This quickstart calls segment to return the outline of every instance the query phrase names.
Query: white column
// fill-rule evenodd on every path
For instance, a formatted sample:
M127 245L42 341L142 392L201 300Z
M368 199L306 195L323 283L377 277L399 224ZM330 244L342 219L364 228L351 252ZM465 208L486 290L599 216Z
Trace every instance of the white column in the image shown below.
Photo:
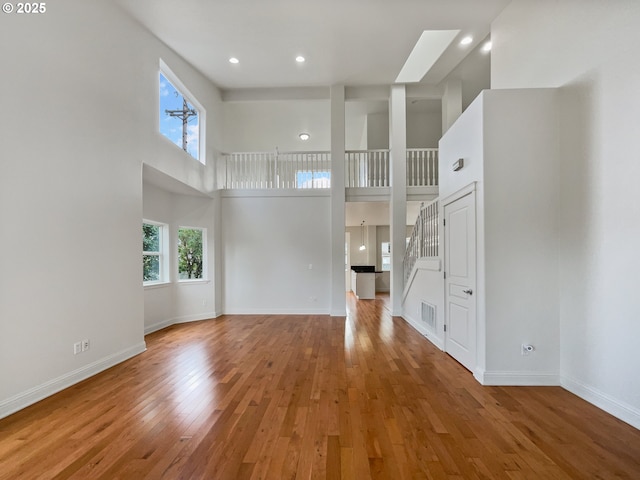
M406 94L405 85L391 85L391 91L389 108L390 122L390 172L391 186L390 203L391 277L390 281L391 313L395 316L402 316L402 297L404 285L403 262L406 243Z
M345 275L345 184L345 85L333 85L330 92L331 112L331 254L331 316L346 316Z
M446 83L444 93L442 99L442 133L444 134L462 113L462 88L460 80L451 80Z

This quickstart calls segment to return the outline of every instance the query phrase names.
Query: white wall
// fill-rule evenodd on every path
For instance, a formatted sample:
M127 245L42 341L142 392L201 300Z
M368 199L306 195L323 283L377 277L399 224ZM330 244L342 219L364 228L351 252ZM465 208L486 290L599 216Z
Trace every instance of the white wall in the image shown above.
M445 306L444 299L444 286L441 260L437 258L421 258L416 263L415 275L410 276L403 300L403 318L419 332L426 337L440 349L444 349L444 310ZM434 329L422 321L421 315L422 301L435 306L436 310L436 320Z
M640 332L640 298L635 291L640 262L637 240L640 236L640 191L635 183L640 176L638 121L640 117L640 64L637 60L637 46L640 41L640 3L634 0L610 2L568 0L561 2L539 2L532 0L513 2L493 24L492 86L496 88L560 87L561 145L560 181L562 186L559 205L560 245L559 260L561 348L560 374L564 386L638 427L640 423L640 353L636 347Z
M330 258L330 198L327 192L293 192L288 196L274 196L259 192L245 196L240 192L230 192L222 200L223 286L224 312L228 314L271 313L315 313L330 314Z
M169 284L146 286L144 290L144 318L145 334L175 323L213 318L220 314L215 305L216 268L215 257L215 231L216 201L212 198L183 195L169 192L149 183L143 183L143 218L167 224L169 229L169 251L170 261ZM207 235L206 239L207 259L205 269L206 273L203 281L178 282L177 273L177 229L182 226L205 228Z
M558 97L553 89L518 90L484 91L454 123L440 141L440 199L442 207L455 198L455 192L475 181L476 190L477 266L477 367L474 373L484 384L558 384L559 340L557 264L557 200L558 196L557 171L557 120L554 107ZM535 353L526 357L521 356L520 347L524 342L536 346ZM459 157L464 159L465 167L456 173L451 166Z
M388 111L380 113L374 113L367 115L367 149L389 149L389 115Z
M319 150L328 151L330 147L330 102L326 100L298 100L294 101L275 100L271 101L243 101L223 102L224 120L224 152L251 151L273 151L277 148L281 151L314 151ZM310 133L310 138L306 141L299 140L298 135L303 132Z
M164 168L172 159L175 173L202 190L211 186L213 169L195 162L157 133L157 77L159 56L163 56L184 78L195 94L210 92L199 100L211 111L216 89L179 61L157 40L107 2L83 2L60 0L45 15L3 16L0 32L0 55L3 65L0 87L3 92L3 107L12 114L0 117L0 218L1 224L0 251L0 417L144 350L144 302L141 278L142 160ZM74 356L73 342L90 339L90 350ZM213 149L215 134L208 143ZM215 132L215 120L208 125Z
M460 81L461 88L462 112L466 109L479 94L482 90L490 88L491 84L491 53L482 51L485 41L491 40L489 35L485 40L479 42L477 47L465 57L463 61L450 72L439 85L444 89L447 83L456 80Z
M439 140L442 134L441 113L437 112L429 113L425 112L421 113L407 113L407 127L406 131L407 141L407 148L437 148ZM375 113L367 115L367 146L364 148L373 149L389 149L389 112L383 113Z
M407 148L437 148L439 140L442 135L442 116L440 112L434 112L432 113L413 113L407 114Z

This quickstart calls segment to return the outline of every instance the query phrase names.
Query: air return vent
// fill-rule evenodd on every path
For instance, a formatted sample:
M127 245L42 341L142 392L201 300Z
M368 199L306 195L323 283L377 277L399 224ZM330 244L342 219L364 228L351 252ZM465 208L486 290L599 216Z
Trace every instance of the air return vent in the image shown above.
M423 323L431 329L435 329L436 325L436 306L429 303L423 301L421 304L420 313L421 319Z

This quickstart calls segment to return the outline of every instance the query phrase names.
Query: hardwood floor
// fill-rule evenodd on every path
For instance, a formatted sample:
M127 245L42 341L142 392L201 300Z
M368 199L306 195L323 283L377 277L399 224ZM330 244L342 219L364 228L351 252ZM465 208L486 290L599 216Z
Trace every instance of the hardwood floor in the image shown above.
M400 319L389 316L386 297L359 302L350 297L348 319L323 316L225 316L215 320L173 326L147 336L148 351L128 361L0 421L0 479L311 479L587 479L640 478L640 432L557 387L481 387L464 368L433 346Z

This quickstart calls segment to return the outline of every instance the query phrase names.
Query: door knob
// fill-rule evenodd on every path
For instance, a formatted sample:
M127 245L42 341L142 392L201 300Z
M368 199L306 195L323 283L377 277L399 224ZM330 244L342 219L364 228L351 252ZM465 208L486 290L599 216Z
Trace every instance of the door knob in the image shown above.
M465 293L469 295L472 295L473 293L474 292L470 289L465 289L467 290L463 290L463 293Z

